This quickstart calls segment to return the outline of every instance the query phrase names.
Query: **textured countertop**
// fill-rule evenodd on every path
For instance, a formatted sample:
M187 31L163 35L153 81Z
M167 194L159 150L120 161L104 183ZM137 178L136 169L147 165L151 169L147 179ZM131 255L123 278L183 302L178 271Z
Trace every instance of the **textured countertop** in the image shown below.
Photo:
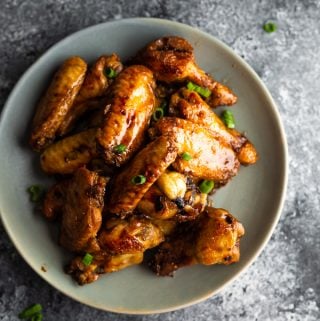
M130 316L107 313L77 303L55 290L33 272L16 251L0 224L0 320L18 320L17 313L31 303L38 302L44 304L44 321L137 320L188 320L207 321L211 320L270 321L298 320L311 321L320 320L320 239L319 235L320 221L319 207L320 199L320 134L320 65L319 61L320 47L320 0L267 0L251 1L247 0L231 1L197 0L185 1L155 0L81 1L59 0L36 1L0 0L0 107L4 103L13 86L25 70L49 47L66 36L85 27L102 22L129 17L155 17L171 19L192 25L215 36L230 46L250 64L266 84L278 105L286 130L289 148L289 182L285 205L280 221L268 245L253 265L234 282L217 295L202 303L176 312L149 316ZM264 22L270 19L276 22L278 29L274 34L266 34L262 29Z

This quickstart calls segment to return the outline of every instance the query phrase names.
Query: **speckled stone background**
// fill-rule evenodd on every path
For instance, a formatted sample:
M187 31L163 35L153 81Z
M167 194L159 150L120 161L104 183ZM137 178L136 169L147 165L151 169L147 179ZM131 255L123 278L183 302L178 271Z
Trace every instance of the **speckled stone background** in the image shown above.
M279 107L285 127L288 139L290 157L289 185L284 209L279 223L268 245L254 264L236 281L224 289L221 293L202 303L176 312L149 316L130 316L107 313L84 306L66 297L49 286L29 268L14 248L0 224L0 320L18 320L17 313L30 304L38 302L44 305L44 321L66 321L115 320L119 321L184 320L208 321L212 320L269 321L299 320L310 321L320 320L320 195L320 164L318 160L320 156L320 62L320 0L314 0L252 0L227 1L201 0L182 1L156 0L79 1L61 0L36 1L0 0L0 107L4 103L10 91L23 72L49 47L66 36L87 26L111 20L137 16L166 18L186 23L203 30L217 37L229 45L251 65L267 85ZM279 30L271 35L261 30L264 22L270 19L276 22Z

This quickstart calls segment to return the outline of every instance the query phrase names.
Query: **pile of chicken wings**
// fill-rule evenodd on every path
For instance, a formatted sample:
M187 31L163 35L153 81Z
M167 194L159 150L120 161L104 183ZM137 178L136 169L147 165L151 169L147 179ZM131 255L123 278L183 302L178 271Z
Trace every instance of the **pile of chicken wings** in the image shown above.
M252 165L259 159L255 148L245 135L232 128L228 128L213 109L219 106L236 104L237 98L230 88L216 81L196 64L192 46L182 37L168 36L151 42L124 65L116 54L102 56L89 68L84 60L79 57L72 57L66 60L55 74L48 88L38 104L32 124L30 143L33 150L40 153L41 168L47 175L54 175L56 182L47 192L42 205L42 212L47 219L59 221L60 227L59 244L76 255L65 270L80 284L86 284L97 280L100 274L113 272L147 260L149 266L158 276L172 275L174 271L183 266L195 264L229 264L238 261L240 256L239 243L244 231L242 224L226 210L212 207L212 200L207 198L239 172L240 165ZM192 88L200 88L205 91L203 95Z

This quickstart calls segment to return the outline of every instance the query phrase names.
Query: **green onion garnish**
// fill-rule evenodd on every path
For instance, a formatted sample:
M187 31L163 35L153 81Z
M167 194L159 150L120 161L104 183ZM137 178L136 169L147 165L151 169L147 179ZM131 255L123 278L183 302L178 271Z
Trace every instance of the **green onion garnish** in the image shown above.
M225 110L224 112L223 110L222 117L225 124L228 128L235 128L235 122L234 117L232 112L228 110Z
M39 313L34 315L33 315L30 320L31 321L42 321L43 317L43 315Z
M188 161L192 159L192 157L189 153L185 152L181 155L181 158L186 161Z
M92 263L93 259L93 256L91 254L87 253L86 253L82 259L82 263L87 266L88 266Z
M202 193L203 193L207 194L211 192L214 187L214 182L210 180L204 180L200 183L199 188L201 192Z
M105 71L105 75L109 78L115 78L117 76L117 72L113 69L109 67L109 69L108 67Z
M138 175L134 176L131 180L131 183L135 185L140 185L145 183L146 181L146 177L142 175Z
M113 149L116 154L121 154L126 151L127 148L126 145L122 144L120 144L116 146L115 145L114 149Z
M29 192L30 196L30 201L37 203L37 202L41 201L41 199L44 193L44 191L42 187L38 185L32 185L26 190Z
M264 24L263 27L264 31L268 33L271 33L276 31L277 29L277 25L273 22L268 22Z
M211 95L211 91L207 88L202 87L195 84L191 82L188 82L187 87L189 90L197 92L199 94L205 98L207 98Z
M163 109L159 107L158 109L157 107L153 114L153 116L152 116L155 121L157 121L161 119L164 115L164 109Z
M42 310L42 306L39 304L36 304L32 305L27 308L20 313L19 313L18 317L21 319L27 319L33 317L35 315L39 314Z

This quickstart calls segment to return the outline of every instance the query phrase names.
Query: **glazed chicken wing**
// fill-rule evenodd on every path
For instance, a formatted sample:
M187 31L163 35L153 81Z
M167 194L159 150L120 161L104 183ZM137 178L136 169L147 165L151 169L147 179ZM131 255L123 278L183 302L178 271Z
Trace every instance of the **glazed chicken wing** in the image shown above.
M205 208L207 201L207 194L201 193L197 187L192 181L191 179L185 179L185 181L178 176L173 174L183 175L179 173L170 171L170 172L167 171L161 175L157 182L148 190L137 206L137 211L149 218L161 220L175 220L179 222L195 219Z
M227 87L216 81L206 73L196 64L192 46L185 39L178 37L172 36L158 39L150 43L142 50L138 54L135 61L141 64L145 65L153 71L157 80L169 83L176 82L182 82L191 81L198 85L209 89L212 93L208 99L208 102L211 107L216 107L222 105L233 105L237 100L236 95Z
M99 231L102 221L102 210L104 202L105 187L107 182L106 178L100 177L95 173L83 168L79 168L71 179L61 182L54 186L47 194L44 203L44 215L48 218L53 218L58 215L62 216L61 232L60 237L60 242L62 246L71 251L79 252L84 251L95 251L99 249L96 239L97 232Z
M240 164L233 150L228 146L219 141L210 131L203 127L188 121L178 118L170 117L166 117L157 122L154 128L163 135L167 135L173 137L183 137L183 143L181 147L181 153L187 153L191 156L191 160L185 160L181 157L177 157L176 161L173 163L173 167L179 172L203 179L212 180L219 183L224 184L237 173Z
M114 272L125 268L129 266L141 263L143 259L143 254L147 249L152 248L160 244L164 239L164 235L161 229L146 218L138 217L130 217L128 220L112 219L107 222L106 227L102 229L98 239L101 250L97 252L93 253L93 262L88 266L84 265L80 257L74 259L68 268L67 272L72 275L79 284L84 284L92 282L96 280L100 274Z
M170 164L172 164L175 160L179 151L179 145L175 137L165 137L161 136L149 144L134 157L131 161L114 179L111 185L110 197L106 207L107 211L117 215L125 216L133 211L144 195L153 184L157 180ZM145 182L136 185L133 180L137 175L141 175L145 178Z
M122 71L123 67L119 57L115 54L112 55L99 57L88 72L86 76L79 92L72 106L65 116L58 130L58 134L62 136L69 132L73 127L75 123L86 111L102 107L102 104L105 104L105 100L96 99L106 94L106 90L113 81L113 78L108 78L106 74L108 68L111 68L117 75Z
M197 93L184 88L183 88L171 96L169 108L170 114L186 119L209 129L214 135L218 139L231 146L236 153L241 164L247 165L255 163L258 159L258 155L253 145L245 136L234 129L227 128L223 122L210 108L207 104Z
M227 265L239 261L240 255L240 239L244 234L244 229L241 223L239 222L226 210L207 207L204 213L198 220L186 223L182 226L166 241L159 246L155 255L150 262L150 266L154 272L162 276L172 275L178 268L189 265L198 264L210 265L217 264L223 264Z
M155 84L152 73L147 67L136 65L127 68L122 71L112 85L108 94L109 99L107 103L109 109L106 113L105 119L98 133L97 140L102 155L108 164L119 166L126 162L138 149L143 141L145 130L147 127L154 108L155 102L154 90ZM119 145L124 146L123 150L116 150Z
M30 144L33 149L37 151L41 151L53 141L60 126L64 118L70 109L81 86L85 76L87 65L80 57L71 57L65 61L55 75L50 85L45 94L40 101L37 107L36 113L33 120L30 140Z
M93 248L96 248L96 236L100 228L102 221L102 211L104 203L104 197L107 180L103 177L99 177L95 172L91 172L84 168L80 168L75 173L69 184L68 188L65 192L65 202L62 213L62 220L60 242L62 246L72 251L89 251Z
M68 174L72 173L77 169L86 164L97 155L96 148L96 129L89 129L89 130L81 132L72 136L67 137L53 144L44 150L40 158L41 167L43 171L49 174Z

